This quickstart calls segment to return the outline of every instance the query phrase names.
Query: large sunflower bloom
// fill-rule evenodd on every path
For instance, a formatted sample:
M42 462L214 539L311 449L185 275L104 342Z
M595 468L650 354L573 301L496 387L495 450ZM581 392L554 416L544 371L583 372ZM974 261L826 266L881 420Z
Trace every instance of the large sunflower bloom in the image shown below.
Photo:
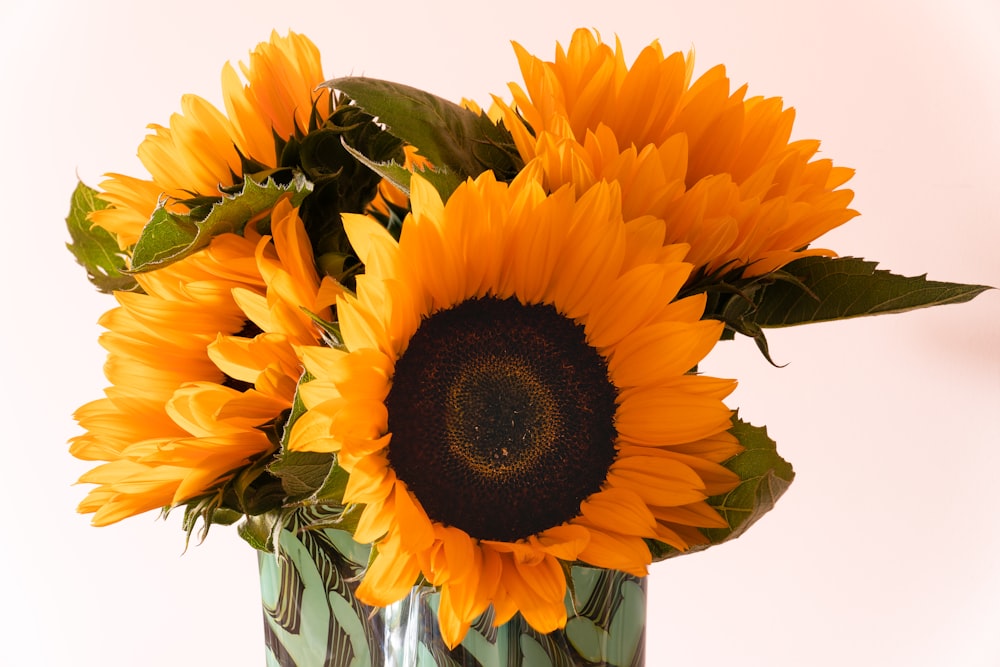
M690 243L689 260L704 273L741 268L744 276L765 274L804 254L834 254L829 250L803 249L824 233L857 215L847 208L854 193L841 187L854 172L816 157L820 142L811 140L790 141L795 110L783 107L781 98L746 97L746 85L732 92L723 66L714 67L692 83L693 59L677 52L665 57L658 43L651 43L628 67L619 44L613 49L586 30L577 30L567 49L557 46L555 61L544 61L515 44L525 88L512 83L513 105L502 104L505 121L525 162L538 157L544 165L547 186L553 190L569 182L584 190L601 179L620 182L626 218L649 214L668 221L667 243Z
M275 136L288 140L297 129L306 130L314 108L324 121L330 112L329 90L316 88L324 81L318 48L307 38L292 32L283 38L274 32L268 42L259 44L251 53L249 65L240 64L245 84L230 63L222 71L222 90L226 115L197 95L185 95L181 100L182 112L171 116L169 126L149 125L153 133L148 135L138 149L139 158L151 176L150 180L112 173L101 185L101 197L112 206L92 214L91 221L117 236L123 249L135 243L142 229L161 199L173 210L183 213L187 210L173 200L189 199L193 195L220 196L224 187L230 186L243 177L241 156L270 167L276 167Z
M334 452L350 475L344 501L363 506L355 540L375 543L374 558L357 592L360 600L382 606L403 598L422 576L441 590L439 618L443 636L450 647L460 642L471 622L492 603L498 626L518 612L539 632L551 632L566 625L564 563L578 561L644 576L652 557L644 539L658 540L681 550L706 541L697 528L727 525L704 500L732 488L739 480L719 463L741 450L728 431L732 414L722 401L736 383L690 373L721 336L722 323L703 319L704 295L673 301L693 267L681 261L687 247L662 245L662 220L622 221L618 186L601 182L578 197L567 187L545 196L536 169L527 169L508 187L488 172L460 186L445 203L419 175L412 177L411 209L398 244L379 224L363 216L345 215L345 228L367 269L357 282L357 294L339 297L336 308L346 350L315 347L302 353L313 379L299 389L309 410L293 425L291 448Z
M75 415L86 433L72 440L71 452L79 458L106 462L82 476L81 482L98 484L80 505L80 512L95 512L93 523L102 526L151 509L174 506L217 489L249 462L275 449L260 427L290 407L301 368L294 348L318 342L317 331L300 305L329 318L329 296L337 292L319 281L301 220L285 201L273 210L271 236L261 236L248 229L246 237L229 234L217 236L208 248L160 270L136 275L144 293L115 293L119 305L100 320L107 329L100 342L110 352L105 368L110 384L105 397L82 406Z

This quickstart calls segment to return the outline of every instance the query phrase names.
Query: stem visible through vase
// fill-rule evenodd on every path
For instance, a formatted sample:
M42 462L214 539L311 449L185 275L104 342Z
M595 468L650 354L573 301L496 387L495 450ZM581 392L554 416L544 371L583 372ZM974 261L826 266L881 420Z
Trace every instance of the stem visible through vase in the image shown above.
M349 533L335 529L281 531L278 554L259 553L267 667L588 667L640 667L644 665L646 594L645 580L618 571L579 566L571 567L571 595L567 593L567 628L545 635L532 629L519 614L500 627L493 627L492 607L475 622L460 645L450 651L440 637L436 616L439 594L430 587L415 587L406 598L381 610L359 602L354 594L368 559L368 548L354 542Z

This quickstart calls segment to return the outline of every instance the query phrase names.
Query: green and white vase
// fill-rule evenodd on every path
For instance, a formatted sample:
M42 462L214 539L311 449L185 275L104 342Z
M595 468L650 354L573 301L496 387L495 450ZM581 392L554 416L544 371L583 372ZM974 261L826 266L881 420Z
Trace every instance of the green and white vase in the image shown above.
M441 639L436 617L438 594L431 588L416 586L408 597L383 609L362 604L353 596L369 552L353 541L348 533L337 530L291 530L280 534L280 548L277 554L260 553L259 559L264 617L267 667L643 667L644 661L646 596L645 580L613 570L574 566L571 571L576 603L567 595L568 621L565 630L542 634L534 630L518 615L501 627L493 627L491 609L476 621L460 645L450 651Z

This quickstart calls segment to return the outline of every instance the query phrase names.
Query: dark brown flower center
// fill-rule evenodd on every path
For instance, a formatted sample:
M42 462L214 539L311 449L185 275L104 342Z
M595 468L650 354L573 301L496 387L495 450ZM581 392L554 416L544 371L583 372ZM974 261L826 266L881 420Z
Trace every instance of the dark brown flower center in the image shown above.
M615 388L609 379L605 359L586 342L583 328L548 305L523 305L515 299L470 299L455 307L435 313L423 321L396 365L392 388L387 399L390 432L389 459L399 478L405 481L433 520L465 530L471 537L514 542L578 516L582 500L599 490L615 457Z

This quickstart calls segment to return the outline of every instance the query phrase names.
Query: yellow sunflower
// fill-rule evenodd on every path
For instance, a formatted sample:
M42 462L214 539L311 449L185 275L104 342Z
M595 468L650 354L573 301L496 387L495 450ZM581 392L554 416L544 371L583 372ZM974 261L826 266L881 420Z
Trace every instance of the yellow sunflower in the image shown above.
M621 185L626 218L649 214L668 221L666 243L688 243L692 249L687 259L702 272L741 269L744 276L761 275L806 254L833 255L830 250L803 249L817 237L857 215L848 207L854 193L841 187L852 175L854 170L834 166L829 159L816 159L818 140L790 141L795 110L783 107L781 98L746 97L746 85L732 92L724 67L715 66L692 83L693 59L677 52L665 57L658 43L651 43L628 67L619 43L613 49L588 30L577 30L565 50L557 44L555 61L544 61L514 44L525 85L510 84L514 104L498 102L523 160L540 159L549 190L571 183L582 190L601 180L614 180Z
M81 482L97 484L80 506L81 513L95 512L93 523L102 526L151 509L172 507L218 488L249 462L275 449L260 427L290 407L301 368L295 347L318 343L317 331L302 307L329 318L329 305L338 292L327 278L321 285L300 217L285 201L273 210L271 236L261 236L248 227L246 237L230 234L218 235L207 249L159 270L135 276L145 293L115 293L119 306L102 317L101 324L109 330L100 339L109 354L105 369L110 384L105 397L80 407L75 416L86 432L72 440L71 452L80 459L106 461L81 477Z
M232 185L243 176L242 156L271 167L276 167L275 136L287 140L299 129L306 130L314 108L324 121L331 111L329 90L316 88L324 80L318 48L307 38L292 32L283 38L275 32L267 43L262 43L251 52L249 65L240 64L245 83L228 63L221 74L226 115L201 97L186 94L181 100L182 112L171 116L169 126L149 125L154 132L147 136L138 149L139 158L151 175L151 180L112 173L101 185L101 197L112 207L92 213L91 221L117 236L123 249L135 243L159 200L164 199L171 210L183 213L187 210L172 200L189 198L193 195L219 196L222 188Z
M350 473L344 502L364 505L354 539L375 544L374 558L357 592L360 600L382 606L403 598L422 577L441 590L439 617L443 637L452 648L460 642L472 621L492 604L498 626L518 612L540 633L566 625L564 563L578 561L644 576L652 557L644 539L659 540L682 550L706 540L697 528L727 525L704 500L734 487L739 480L719 463L741 450L729 432L731 412L722 401L736 383L691 373L722 333L722 323L702 319L705 295L673 300L693 268L682 260L687 246L663 245L664 223L651 218L623 222L618 185L599 183L578 196L568 186L546 196L537 169L528 168L507 186L487 172L459 187L445 204L419 175L412 177L411 210L398 243L373 219L345 215L346 231L366 266L355 293L339 297L336 308L346 350L316 347L303 350L306 367L316 378L299 389L309 410L293 425L292 449L337 452L340 464Z

